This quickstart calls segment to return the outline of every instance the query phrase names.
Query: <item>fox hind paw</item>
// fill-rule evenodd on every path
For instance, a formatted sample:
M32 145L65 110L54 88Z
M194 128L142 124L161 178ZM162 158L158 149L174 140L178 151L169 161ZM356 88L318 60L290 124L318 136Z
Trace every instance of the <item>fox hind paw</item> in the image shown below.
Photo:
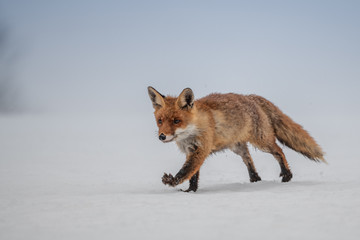
M280 174L280 177L282 177L282 182L289 182L292 178L293 176L291 172L289 171L285 172L281 172Z
M250 182L254 182L261 181L261 179L259 175L255 172L252 172L250 175Z

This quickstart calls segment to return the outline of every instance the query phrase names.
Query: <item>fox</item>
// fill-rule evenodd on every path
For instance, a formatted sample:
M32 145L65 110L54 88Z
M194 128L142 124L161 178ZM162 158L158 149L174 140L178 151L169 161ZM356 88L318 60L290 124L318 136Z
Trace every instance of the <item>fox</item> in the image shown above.
M154 109L155 118L158 128L158 139L164 143L175 142L181 151L186 154L186 160L179 172L175 175L164 173L161 183L173 187L189 180L189 186L187 190L180 190L186 192L197 192L198 186L200 169L206 158L212 154L229 149L241 157L247 168L249 174L250 182L257 182L261 180L248 149L248 143L262 151L273 155L280 165L280 177L282 182L289 182L293 176L288 163L282 150L276 142L276 139L282 144L316 162L326 162L323 150L304 128L281 111L278 107L268 100L255 94L247 95L232 93L223 94L213 93L202 98L195 100L193 91L189 88L185 88L178 97L165 96L149 85L148 93Z

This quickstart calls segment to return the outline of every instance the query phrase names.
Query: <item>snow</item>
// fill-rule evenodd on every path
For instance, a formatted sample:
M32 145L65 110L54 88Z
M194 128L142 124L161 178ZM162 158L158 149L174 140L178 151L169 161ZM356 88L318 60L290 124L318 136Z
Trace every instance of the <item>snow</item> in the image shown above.
M183 164L184 156L173 143L163 144L157 139L154 118L149 115L135 115L126 118L121 115L96 115L78 116L37 114L39 115L0 115L0 239L173 239L360 239L360 176L358 172L360 165L356 134L358 127L349 123L347 131L340 128L341 119L333 122L310 119L306 120L304 125L325 150L328 165L315 163L290 150L284 149L294 176L290 183L280 183L278 163L270 155L251 149L255 164L263 182L249 183L247 170L240 157L228 151L210 157L201 169L199 190L195 193L183 193L178 190L187 188L187 183L175 188L166 187L160 182L164 172L175 174Z

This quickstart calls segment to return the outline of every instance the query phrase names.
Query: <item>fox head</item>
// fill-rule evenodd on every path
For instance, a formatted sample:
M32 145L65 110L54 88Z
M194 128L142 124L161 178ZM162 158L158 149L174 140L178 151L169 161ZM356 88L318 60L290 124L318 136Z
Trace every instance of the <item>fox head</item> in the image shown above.
M184 89L181 93L177 98L163 95L153 88L148 86L148 93L153 105L155 110L154 114L159 129L158 133L159 139L163 142L170 142L174 140L180 140L186 138L194 132L194 126L190 123L192 123L194 107L194 96L193 91L189 88Z

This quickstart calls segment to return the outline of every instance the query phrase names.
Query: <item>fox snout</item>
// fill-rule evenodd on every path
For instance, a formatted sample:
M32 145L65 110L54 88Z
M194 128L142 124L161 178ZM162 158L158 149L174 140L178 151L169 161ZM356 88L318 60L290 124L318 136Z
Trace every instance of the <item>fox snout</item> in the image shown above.
M168 142L172 142L170 141L174 140L174 136L172 135L166 135L163 133L162 132L159 136L159 140L160 140L165 143Z

